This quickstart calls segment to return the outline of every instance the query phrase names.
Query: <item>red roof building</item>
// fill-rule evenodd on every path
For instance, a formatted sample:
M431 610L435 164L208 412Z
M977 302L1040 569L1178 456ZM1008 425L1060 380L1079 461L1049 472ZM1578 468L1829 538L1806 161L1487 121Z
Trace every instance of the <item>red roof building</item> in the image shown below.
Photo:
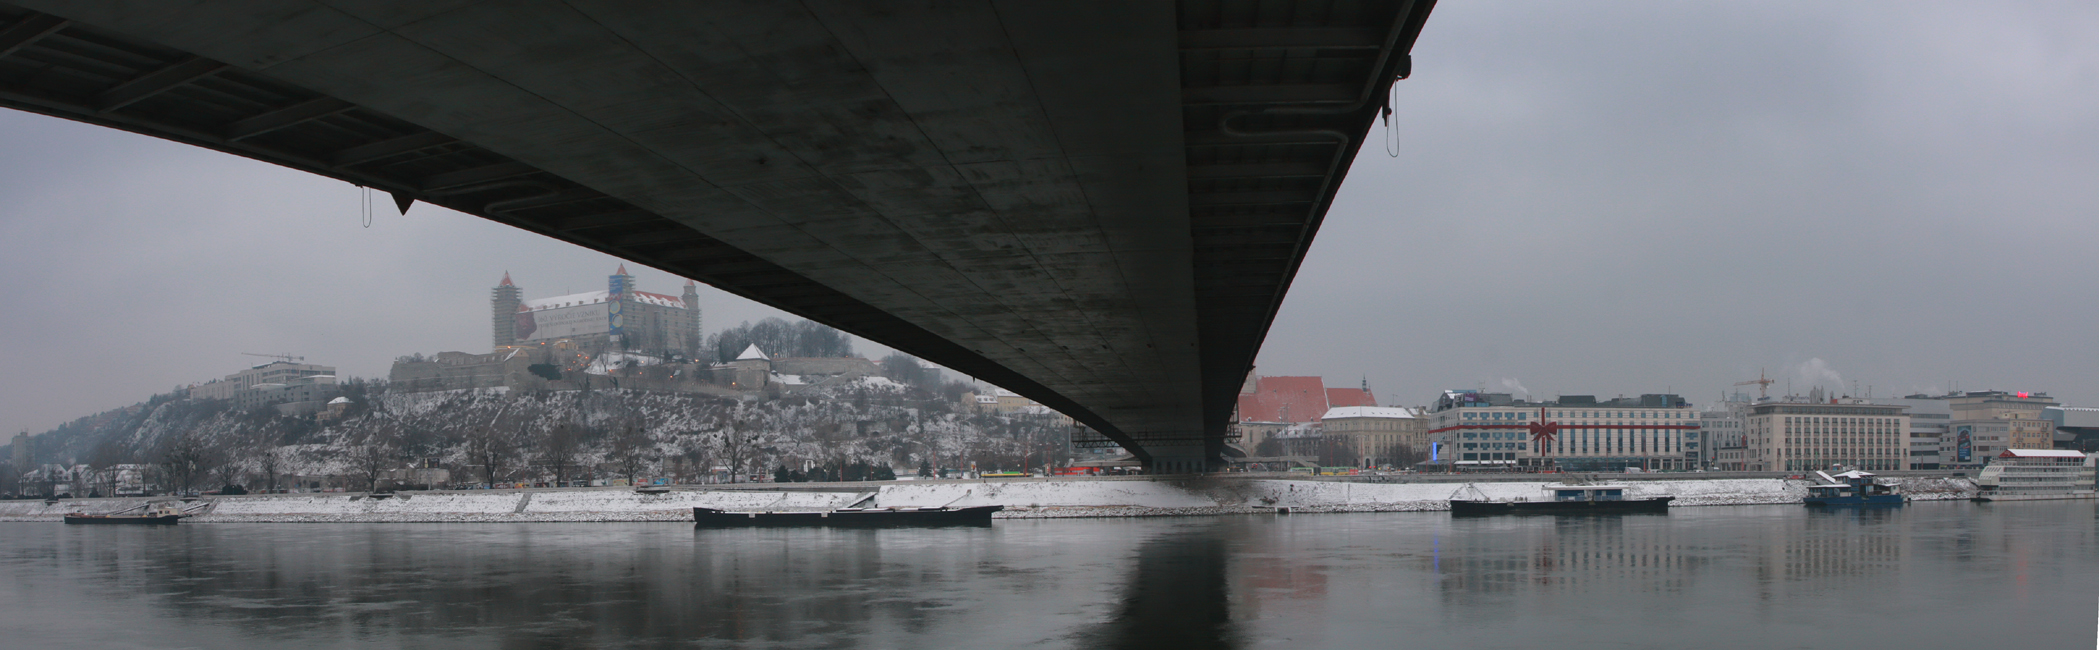
M1375 406L1374 402L1355 403L1368 398L1368 393L1359 389L1327 389L1320 377L1275 377L1263 376L1256 378L1253 392L1239 395L1238 419L1242 422L1268 422L1291 423L1316 422L1331 406ZM1347 405L1330 402L1330 394L1342 390L1349 393Z
M1367 407L1374 407L1378 406L1374 397L1367 389L1359 388L1326 388L1328 404L1333 408L1362 406Z

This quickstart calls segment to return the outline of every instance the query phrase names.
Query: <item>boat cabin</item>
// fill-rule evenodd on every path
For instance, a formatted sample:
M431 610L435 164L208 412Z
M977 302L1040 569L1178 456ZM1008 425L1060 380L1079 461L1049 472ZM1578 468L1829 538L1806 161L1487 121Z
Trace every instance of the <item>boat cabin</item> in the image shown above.
M1868 497L1898 494L1893 486L1882 484L1876 481L1873 474L1854 469L1833 475L1817 471L1817 475L1825 479L1825 483L1808 486L1809 498L1835 498Z
M1617 501L1624 500L1627 486L1619 485L1572 486L1560 485L1549 485L1544 488L1550 495L1551 501Z

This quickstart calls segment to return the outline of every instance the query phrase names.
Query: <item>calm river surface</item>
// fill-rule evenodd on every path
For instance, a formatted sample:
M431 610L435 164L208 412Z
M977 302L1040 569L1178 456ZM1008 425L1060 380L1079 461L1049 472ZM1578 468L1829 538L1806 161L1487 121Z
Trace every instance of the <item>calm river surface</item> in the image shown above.
M1812 512L1797 506L1682 508L1670 514L1622 517L1453 519L1443 513L1363 514L1097 520L1000 520L989 528L893 530L701 530L678 524L190 524L161 529L0 522L0 647L147 648L979 647L1498 648L2092 648L2099 605L2099 537L2093 501L1997 504L1921 503L1890 511Z

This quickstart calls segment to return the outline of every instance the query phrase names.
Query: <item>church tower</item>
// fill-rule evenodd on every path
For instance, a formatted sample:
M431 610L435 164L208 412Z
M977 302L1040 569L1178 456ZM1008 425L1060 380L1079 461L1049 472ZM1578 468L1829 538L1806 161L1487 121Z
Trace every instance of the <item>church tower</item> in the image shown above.
M512 279L506 271L500 284L492 290L492 300L493 346L500 347L517 343L516 327L519 310L522 304L521 289L513 284Z
M684 286L682 298L688 313L690 331L687 340L683 342L687 348L686 353L689 358L700 359L700 348L704 336L702 328L703 320L695 281L688 279Z

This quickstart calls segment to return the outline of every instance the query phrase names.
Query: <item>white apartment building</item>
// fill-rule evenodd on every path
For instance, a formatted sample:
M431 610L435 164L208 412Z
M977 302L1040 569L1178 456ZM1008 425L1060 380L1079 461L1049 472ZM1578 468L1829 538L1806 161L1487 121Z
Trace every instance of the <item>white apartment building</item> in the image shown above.
M1568 471L1685 470L1698 467L1702 444L1699 413L1678 395L1652 394L1603 400L1588 395L1564 395L1553 401L1533 402L1512 399L1508 394L1448 391L1430 408L1427 437L1435 446L1438 461L1462 470L1530 470L1552 467Z
M1325 453L1324 464L1335 465L1340 460L1363 469L1392 465L1409 465L1419 458L1426 458L1423 420L1411 410L1402 407L1345 406L1332 408L1324 414L1319 425Z
M1747 423L1748 438L1742 469L1750 471L1810 471L1841 463L1872 471L1910 469L1909 441L1911 425L1905 406L1868 403L1857 399L1823 399L1818 389L1807 398L1793 397L1752 405Z
M187 393L194 399L218 399L233 402L238 408L253 409L275 405L280 413L291 415L316 413L326 401L337 394L335 368L325 365L293 363L288 361L274 361L234 373L223 379L191 387Z
M1732 399L1726 399L1700 412L1699 417L1700 431L1695 446L1698 455L1697 462L1699 467L1712 468L1719 466L1719 449L1742 446L1746 441L1746 427L1748 410L1751 405L1746 395L1737 395Z
M302 378L325 375L332 377L335 373L335 368L326 365L292 363L287 361L274 361L231 374L222 379L191 387L188 392L191 398L235 400L240 392L264 384L295 384Z

